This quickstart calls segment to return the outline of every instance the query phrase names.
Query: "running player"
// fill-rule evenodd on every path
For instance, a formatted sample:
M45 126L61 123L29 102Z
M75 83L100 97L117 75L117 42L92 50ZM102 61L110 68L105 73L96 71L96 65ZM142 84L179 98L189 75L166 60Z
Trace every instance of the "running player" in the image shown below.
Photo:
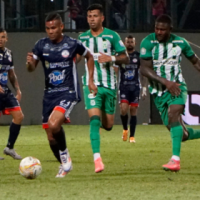
M9 132L10 132L7 145L4 150L3 153L7 155L9 155L15 159L21 160L22 158L21 156L17 154L15 150L13 148L19 134L21 126L21 123L24 117L19 102L21 99L22 94L18 83L17 77L14 70L13 56L11 50L5 47L7 40L8 42L7 32L2 28L0 28L0 112L7 115L12 115L12 122L10 126ZM8 88L7 84L8 78L16 92L16 97L12 94L11 90ZM0 158L0 160L4 159L5 158Z
M88 79L90 92L97 93L97 89L93 82L94 59L88 50L78 41L63 34L62 31L64 27L60 15L56 13L51 13L46 18L45 23L47 36L49 37L41 39L36 43L32 53L28 53L27 58L27 65L28 71L34 71L40 59L42 63L45 76L45 86L43 102L43 127L46 131L50 147L58 161L62 163L60 166L59 171L56 177L64 177L72 168L72 162L67 148L64 129L62 128L62 124L69 115L73 108L80 100L80 93L75 61L76 54L86 57L89 74Z
M128 135L128 112L130 109L130 133L129 142L131 143L135 143L135 132L137 121L137 110L139 102L140 88L140 77L139 73L140 61L139 54L140 53L135 50L135 39L132 35L128 35L125 39L124 43L126 47L128 54L129 54L130 62L128 65L122 64L124 65L120 65L119 85L119 89L120 95L119 93L120 101L120 115L123 127L123 133L122 137L123 141L127 141ZM145 82L143 81L142 80L146 80L141 78L141 82L142 86L142 96L145 97L146 95L146 89Z
M155 32L147 36L141 43L140 49L141 65L141 73L149 79L150 83L149 91L153 96L155 104L159 111L163 122L167 127L171 134L172 142L172 156L169 162L162 167L166 170L176 171L180 170L180 159L181 139L182 141L200 138L200 130L194 130L191 128L186 128L182 120L181 116L184 111L187 95L187 87L184 79L182 73L180 64L182 52L199 72L200 70L200 61L191 48L188 42L183 38L171 33L172 27L172 22L171 18L167 15L162 15L158 17L155 23Z
M96 96L90 94L88 87L88 77L87 62L86 65L86 72L83 78L83 82L84 98L86 107L90 120L90 138L92 147L96 173L100 172L104 170L104 165L101 158L100 153L100 136L99 131L101 127L108 131L111 131L114 121L114 116L116 104L116 94L117 90L116 85L116 75L112 64L127 64L129 61L124 44L117 33L109 29L103 27L102 24L104 20L103 9L102 5L98 4L94 4L89 6L87 10L87 19L90 29L79 36L80 41L82 41L85 46L88 47L93 55L95 61L94 78L94 82L98 88L98 92ZM102 118L102 122L101 124L100 115ZM114 56L117 52L118 56Z

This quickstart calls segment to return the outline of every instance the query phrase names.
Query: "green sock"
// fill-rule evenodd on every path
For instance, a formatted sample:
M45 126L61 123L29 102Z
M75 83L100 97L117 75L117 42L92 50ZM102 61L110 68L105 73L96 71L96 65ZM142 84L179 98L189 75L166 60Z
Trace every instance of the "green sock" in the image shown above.
M90 137L91 143L93 154L96 153L100 153L100 136L99 131L101 123L100 121L100 117L96 115L94 117L93 115L90 119Z
M195 130L191 128L187 128L188 134L188 140L196 139L200 138L200 130Z
M175 155L180 157L181 142L182 140L183 132L183 128L180 124L179 126L175 126L171 127L170 131L172 140L172 155Z

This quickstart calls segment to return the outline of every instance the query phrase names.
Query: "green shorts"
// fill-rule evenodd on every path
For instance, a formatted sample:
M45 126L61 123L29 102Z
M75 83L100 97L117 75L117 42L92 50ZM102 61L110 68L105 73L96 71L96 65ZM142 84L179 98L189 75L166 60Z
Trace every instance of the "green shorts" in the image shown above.
M111 115L115 113L116 103L117 90L113 90L103 87L98 86L98 92L96 96L94 98L93 94L91 94L88 88L88 86L83 86L84 97L85 103L85 108L86 110L94 108L98 108L102 111L108 114L112 114Z
M154 94L153 93L153 98L156 106L159 111L162 120L165 126L166 125L167 127L168 123L168 109L170 105L185 105L185 104L187 100L187 88L186 84L181 84L183 85L180 85L181 92L179 96L172 96L168 91L163 94L162 96L158 96Z

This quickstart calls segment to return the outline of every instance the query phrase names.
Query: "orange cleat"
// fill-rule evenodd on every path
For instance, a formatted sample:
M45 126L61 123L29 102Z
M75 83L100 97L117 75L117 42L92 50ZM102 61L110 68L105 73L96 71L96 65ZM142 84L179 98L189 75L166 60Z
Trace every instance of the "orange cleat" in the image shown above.
M122 137L123 141L127 141L128 135L128 130L123 130L123 136Z
M129 140L130 143L136 143L135 138L134 137L130 137Z
M180 170L180 161L177 161L173 159L169 159L171 160L166 164L162 166L164 170L169 171L171 171L176 172Z
M104 169L104 165L102 161L101 157L98 158L94 161L95 165L95 173L98 173L103 171Z

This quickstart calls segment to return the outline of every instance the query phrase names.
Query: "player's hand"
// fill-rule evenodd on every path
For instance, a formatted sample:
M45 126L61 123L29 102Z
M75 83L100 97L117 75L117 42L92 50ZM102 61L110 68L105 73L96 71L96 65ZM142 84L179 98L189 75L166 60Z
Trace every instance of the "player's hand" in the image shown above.
M106 54L100 52L100 56L98 56L98 61L99 63L103 63L112 62L111 56L110 55L106 55Z
M89 81L88 87L91 94L92 92L95 97L98 91L97 86L92 82L94 81Z
M146 100L145 99L147 95L147 88L146 87L142 87L142 93L141 94L142 100Z
M4 93L4 89L0 86L0 93Z
M165 85L169 92L174 96L179 96L181 92L181 89L179 88L180 84L178 84L178 83L166 80Z
M33 54L32 52L29 52L27 53L26 64L33 64L34 61Z
M16 99L20 102L22 97L22 94L20 90L17 91Z

